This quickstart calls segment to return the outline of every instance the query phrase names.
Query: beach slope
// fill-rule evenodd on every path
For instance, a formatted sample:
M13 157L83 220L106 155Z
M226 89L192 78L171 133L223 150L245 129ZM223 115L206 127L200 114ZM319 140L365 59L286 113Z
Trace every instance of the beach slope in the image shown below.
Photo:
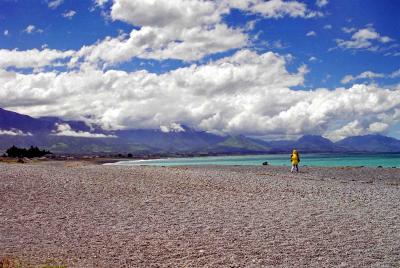
M68 267L287 267L400 267L400 169L345 168L302 168L300 174L290 174L286 168L269 166L251 167L150 167L104 166L74 162L48 162L36 164L0 164L0 257L8 256L32 264L39 264L58 259Z

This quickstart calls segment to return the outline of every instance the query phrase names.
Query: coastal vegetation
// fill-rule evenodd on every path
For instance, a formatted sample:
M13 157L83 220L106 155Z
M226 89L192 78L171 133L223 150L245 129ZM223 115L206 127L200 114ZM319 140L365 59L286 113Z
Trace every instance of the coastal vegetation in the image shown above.
M42 157L48 154L51 154L51 151L41 150L37 147L33 147L32 145L29 149L23 148L19 148L13 145L13 146L6 150L6 155L9 157L19 158L23 158L25 157L27 158Z

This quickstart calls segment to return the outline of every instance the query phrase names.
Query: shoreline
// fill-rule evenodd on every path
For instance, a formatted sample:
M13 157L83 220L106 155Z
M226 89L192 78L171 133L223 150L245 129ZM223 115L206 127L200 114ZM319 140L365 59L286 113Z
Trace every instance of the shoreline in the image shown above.
M21 163L18 162L18 158L0 157L0 163L12 164L36 164L40 165L44 163L50 164L51 163L74 163L78 165L89 165L112 166L123 166L128 167L132 166L167 167L196 167L201 166L224 167L228 166L251 167L261 167L259 166L268 167L277 167L290 168L290 163L286 164L278 164L268 163L268 165L264 165L261 163L256 165L252 164L209 164L211 163L203 164L175 164L171 165L159 164L146 164L146 162L176 160L198 158L196 157L177 157L145 159L120 158L102 157L95 157L91 158L85 157L78 157L63 158L36 158L30 159L24 158ZM374 166L358 165L334 165L336 166L329 165L325 166L321 165L299 165L300 169L308 167L323 168L360 168L383 169L400 169L400 165L399 167L389 165L387 166L378 165ZM124 162L135 162L138 164L124 164ZM244 156L254 156L252 155L241 155ZM218 157L216 156L209 156L212 157ZM217 156L220 157L226 157L224 156ZM208 156L204 156L203 158Z
M291 165L289 161L282 162L279 158L271 158L272 155L257 155L260 156L265 156L265 158L255 159L248 161L248 158L255 158L255 155L239 155L237 156L220 156L186 157L170 157L150 159L123 159L103 164L108 165L133 166L208 166L277 166L290 167ZM328 158L338 156L334 154L303 154L302 162L299 167L352 167L359 168L363 167L378 168L400 168L400 156L395 165L385 162L386 159L382 159L382 163L371 164L369 159L364 157L375 156L379 156L379 154L360 155L360 158L355 160L355 164L345 164L338 160L338 164L334 164L335 160L330 163ZM315 155L323 157L320 159L328 159L324 166L319 158L313 159L308 157ZM344 158L358 156L358 154L349 155L345 155ZM202 161L209 159L211 161ZM279 156L287 156L283 154ZM390 154L393 155L400 155L398 154ZM237 160L242 158L242 160Z

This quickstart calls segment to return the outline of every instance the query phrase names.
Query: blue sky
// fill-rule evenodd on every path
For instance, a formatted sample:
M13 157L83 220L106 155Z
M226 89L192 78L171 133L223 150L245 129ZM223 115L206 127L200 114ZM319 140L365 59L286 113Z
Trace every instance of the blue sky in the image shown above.
M1 51L0 68L7 72L3 79L10 85L2 93L21 90L12 98L3 99L1 106L36 116L52 115L92 121L109 128L154 127L179 123L218 133L241 133L269 138L294 137L304 134L320 134L335 139L357 134L380 133L400 137L399 129L400 47L400 7L396 0L358 0L350 1L318 0L300 1L262 0L210 1L193 0L189 5L185 1L89 0L85 1L59 0L0 0L0 47ZM324 105L332 105L330 98L337 93L344 103L372 97L370 108L348 108L337 114L322 108L317 99L324 94ZM285 115L300 107L302 96L306 101L305 111L318 104L325 116L318 116L308 112L299 121ZM84 97L90 98L82 109L74 110L76 94L69 96L65 86L80 83L75 90ZM166 87L170 88L165 93L174 109L153 109L163 103L163 99L154 100L157 90L161 91ZM243 78L235 81L244 88L230 93L232 77L226 82L225 65L233 67L230 73ZM255 75L275 69L256 84L239 75L242 71L251 72ZM79 73L103 77L100 82L76 80ZM214 75L213 84L191 81L192 77ZM354 86L364 86L365 96L353 96ZM277 93L288 97L287 104L271 100ZM97 87L119 96L113 103ZM11 74L21 74L20 79L8 80ZM232 104L239 102L248 105L240 108ZM130 112L131 107L138 107L142 112ZM393 102L382 104L384 98L390 98ZM247 57L239 59L234 56L246 53ZM180 77L180 73L189 73L186 79ZM65 96L65 101L50 99ZM29 79L44 81L37 85ZM20 87L11 89L11 82ZM263 84L270 84L271 88L263 88ZM251 66L244 58L252 59ZM257 98L265 98L264 105ZM65 107L61 112L56 105ZM203 101L193 99L199 95ZM177 99L184 103L176 105ZM203 90L192 90L198 86ZM280 78L288 82L282 84ZM193 85L186 89L183 85ZM208 93L207 87L214 89ZM195 107L202 107L200 112ZM113 75L119 78L108 78Z

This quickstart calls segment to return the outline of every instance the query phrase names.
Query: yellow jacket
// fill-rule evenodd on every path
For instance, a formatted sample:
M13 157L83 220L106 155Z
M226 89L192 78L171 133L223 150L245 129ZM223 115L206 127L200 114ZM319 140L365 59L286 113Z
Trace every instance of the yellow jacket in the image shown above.
M294 149L291 155L291 161L292 165L296 165L300 162L300 158L298 152L295 150Z

